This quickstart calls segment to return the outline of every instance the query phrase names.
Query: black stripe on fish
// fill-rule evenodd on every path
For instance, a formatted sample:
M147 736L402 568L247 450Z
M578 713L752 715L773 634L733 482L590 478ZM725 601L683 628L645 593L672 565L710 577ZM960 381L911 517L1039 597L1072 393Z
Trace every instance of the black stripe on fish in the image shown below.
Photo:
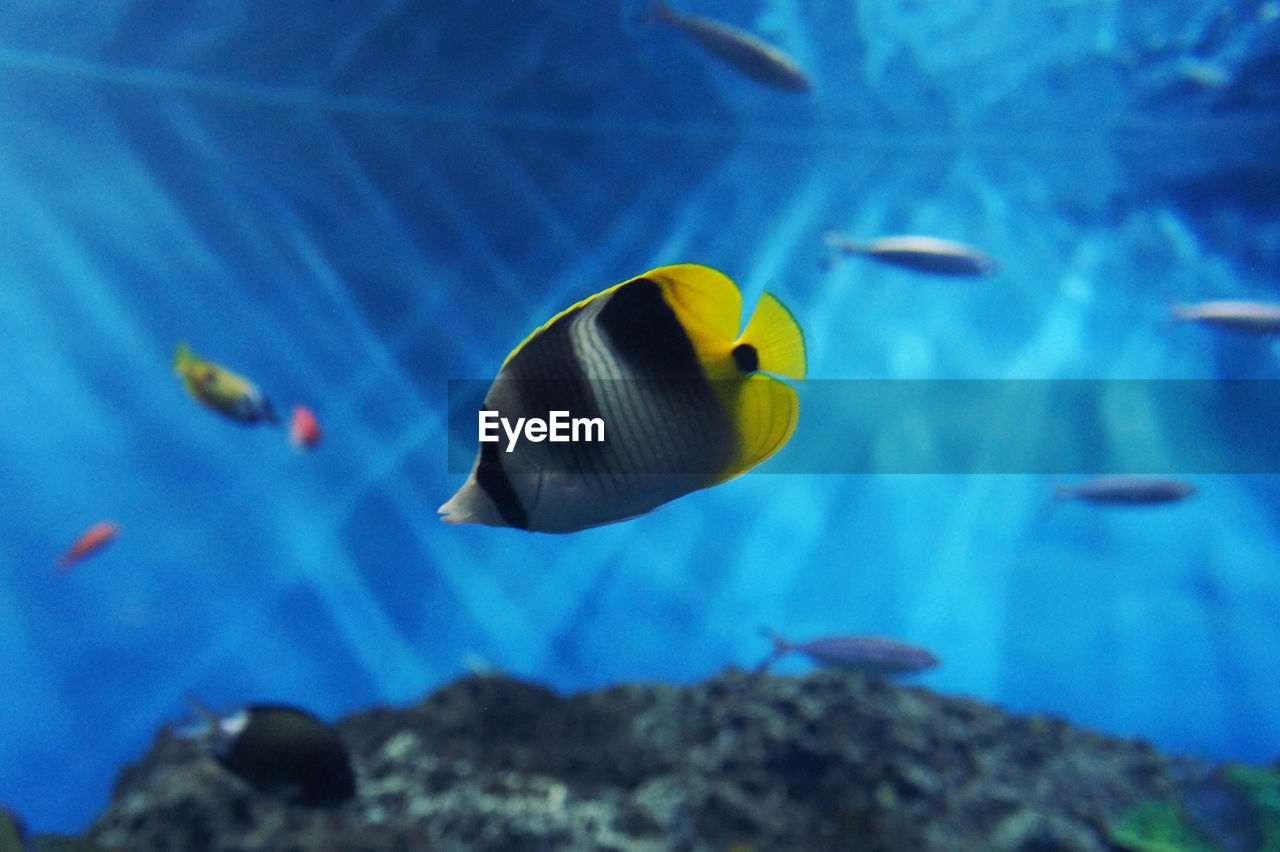
M656 282L642 277L626 283L611 294L597 316L597 323L618 356L634 373L637 378L692 379L704 377L703 368L686 331L663 298L662 289Z
M476 470L477 483L493 502L501 517L512 527L519 529L528 529L527 513L502 465L498 442L485 442L481 444L479 463Z
M732 350L732 354L735 365L744 373L750 373L759 370L759 358L757 350L751 344L743 343L737 346Z

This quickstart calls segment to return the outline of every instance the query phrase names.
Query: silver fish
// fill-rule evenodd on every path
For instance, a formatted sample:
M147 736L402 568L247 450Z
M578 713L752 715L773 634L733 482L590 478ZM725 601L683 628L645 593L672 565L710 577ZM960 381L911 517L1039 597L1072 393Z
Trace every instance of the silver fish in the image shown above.
M997 271L997 264L993 258L976 247L962 243L928 236L889 236L860 242L830 230L824 237L828 245L842 253L864 255L882 262L926 273L954 276L987 276Z
M1138 505L1147 505L1171 502L1190 497L1197 493L1197 488L1192 484L1181 480L1147 477L1118 475L1097 477L1073 486L1060 486L1055 489L1055 502L1072 499L1095 503Z
M1170 310L1176 320L1197 322L1240 331L1263 334L1280 332L1280 304L1250 301L1231 301L1226 300L1184 304L1174 304Z
M939 660L925 649L890 639L866 636L843 636L819 638L803 642L792 642L764 627L760 631L775 644L774 650L755 669L760 673L778 658L792 652L802 653L821 666L883 676L913 673L931 668L939 664Z
M660 0L653 0L653 13L656 18L677 26L706 49L736 70L760 82L788 91L807 92L813 87L802 67L794 59L778 48L747 32L713 19L679 12Z

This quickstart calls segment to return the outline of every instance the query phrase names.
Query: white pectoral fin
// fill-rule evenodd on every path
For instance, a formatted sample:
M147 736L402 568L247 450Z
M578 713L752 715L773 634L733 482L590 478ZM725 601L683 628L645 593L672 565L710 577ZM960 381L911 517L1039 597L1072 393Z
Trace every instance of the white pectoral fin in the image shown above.
M473 473L459 490L437 510L441 520L450 524L475 523L492 526L508 526L489 497L479 485Z

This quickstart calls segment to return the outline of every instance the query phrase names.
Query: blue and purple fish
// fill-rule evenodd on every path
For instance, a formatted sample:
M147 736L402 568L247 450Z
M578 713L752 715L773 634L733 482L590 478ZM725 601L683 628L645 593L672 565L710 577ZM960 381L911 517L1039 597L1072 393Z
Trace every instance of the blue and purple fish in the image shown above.
M1072 499L1092 503L1130 505L1154 505L1178 501L1197 494L1197 488L1192 484L1181 480L1156 477L1121 475L1095 477L1073 486L1057 486L1054 493L1054 505Z
M766 628L761 628L761 632L774 643L774 649L756 668L756 672L762 672L777 659L791 652L804 654L820 666L886 677L920 672L938 666L939 660L928 650L891 639L868 636L841 636L817 638L803 642L792 642Z

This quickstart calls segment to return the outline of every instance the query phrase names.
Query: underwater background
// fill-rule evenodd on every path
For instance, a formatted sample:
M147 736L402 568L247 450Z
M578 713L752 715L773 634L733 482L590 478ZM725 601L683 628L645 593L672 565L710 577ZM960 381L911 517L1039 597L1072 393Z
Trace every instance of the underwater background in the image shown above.
M569 691L625 681L692 682L766 656L762 624L792 638L851 633L885 635L930 648L943 662L919 683L1216 759L1274 760L1279 742L1280 482L1270 475L1197 475L1194 500L1129 512L1069 503L1044 516L1055 479L1041 475L849 475L777 472L806 447L805 413L792 443L757 471L636 520L563 536L438 523L434 511L463 481L448 465L448 380L489 378L528 332L571 303L658 265L694 261L724 270L753 299L766 286L790 307L806 332L810 379L1276 379L1275 341L1167 322L1170 300L1275 299L1280 268L1280 10L1274 2L1125 4L1106 0L930 4L918 0L690 1L680 7L757 32L798 58L815 82L808 95L771 90L732 72L638 2L221 3L216 8L134 0L90 5L14 0L0 14L0 356L6 375L0 434L0 798L39 830L80 830L105 803L118 768L143 753L159 726L189 717L186 692L215 707L286 700L329 718L377 703L406 703L473 668L491 668ZM185 339L199 353L254 378L282 411L303 402L318 414L325 438L311 453L294 452L280 429L238 427L195 405L172 370L173 347ZM826 229L861 237L915 232L975 243L999 259L999 273L977 281L930 278L852 257L829 263ZM66 572L57 559L82 530L105 517L121 525L116 543ZM1031 410L986 424L997 444L1046 427ZM1160 453L1160 428L1140 432Z

